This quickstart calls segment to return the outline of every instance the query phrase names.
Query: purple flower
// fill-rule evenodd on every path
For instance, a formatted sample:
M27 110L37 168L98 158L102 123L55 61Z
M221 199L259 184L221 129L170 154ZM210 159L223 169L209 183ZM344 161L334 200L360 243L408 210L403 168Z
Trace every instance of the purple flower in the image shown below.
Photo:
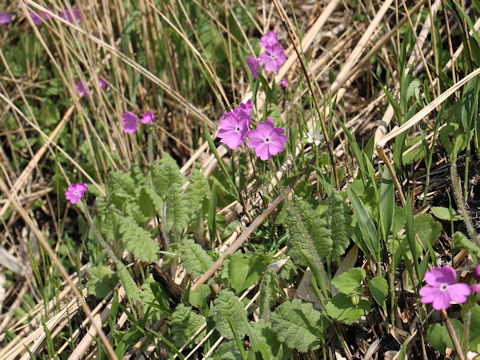
M86 97L90 94L89 93L88 89L82 81L78 81L77 83L76 81L76 86L78 93L80 97Z
M470 287L473 292L478 293L480 292L480 284L473 284L475 285L471 285Z
M282 78L280 82L280 86L283 88L286 88L287 86L287 80L284 78Z
M259 45L267 49L267 51L273 46L276 44L278 44L278 38L276 33L273 30L268 33L262 36Z
M53 16L50 14L46 12L42 12L42 17L45 19L51 19ZM51 8L49 8L47 9L51 12L53 12L55 11Z
M284 54L282 46L279 44L275 44L269 49L267 49L267 52L259 55L259 58L263 65L265 63L265 70L268 72L272 71L277 72L280 66L284 64L286 60L286 55Z
M279 153L284 150L287 137L284 133L285 129L278 127L279 128L274 127L273 119L267 116L266 122L260 122L254 130L250 130L248 134L247 146L255 150L255 155L264 161L268 160L271 156Z
M479 280L480 280L480 265L477 265L476 270L475 268L475 272L474 274L476 279Z
M446 309L449 307L451 302L459 303L463 303L467 301L467 297L472 293L470 287L466 284L461 283L453 284L456 281L457 275L454 269L449 266L444 266L441 268L434 268L425 274L425 280L427 284L420 289L419 294L422 296L421 303L433 303L433 308L437 310Z
M251 99L245 104L243 103L238 106L231 112L225 113L219 124L220 128L217 134L219 138L221 138L220 142L226 144L230 149L234 149L241 145L246 137L249 130L249 126L251 121L251 110L253 105Z
M87 184L85 183L78 182L78 183L70 185L65 193L66 199L70 201L72 205L73 204L76 204L84 195L87 190Z
M41 25L43 21L37 14L33 12L29 12L29 16L30 16L32 20L35 25Z
M138 127L138 117L130 111L126 111L122 116L122 120L123 124L122 128L125 133L134 133L137 131Z
M73 9L72 12L70 10L66 9L65 9L61 11L59 15L62 19L72 24L75 22L76 22L78 23L82 21L80 10L76 9ZM73 12L73 16L72 14Z
M154 121L155 117L152 111L148 110L147 112L143 114L141 120L142 124L153 124L153 119Z
M260 60L256 59L256 58L251 56L247 56L246 59L246 61L252 75L253 79L257 79L258 75L258 71L260 70L262 64Z
M7 12L0 12L0 24L7 24L11 22L13 18L12 14Z
M98 84L100 88L105 88L107 87L107 83L102 77L98 77Z

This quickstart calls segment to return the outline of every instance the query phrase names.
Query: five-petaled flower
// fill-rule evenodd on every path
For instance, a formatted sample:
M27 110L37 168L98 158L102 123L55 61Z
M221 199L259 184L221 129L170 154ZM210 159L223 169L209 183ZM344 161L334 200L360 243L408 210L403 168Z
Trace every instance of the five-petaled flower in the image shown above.
M152 111L148 110L147 112L143 114L141 120L142 124L153 124L153 119L154 121L155 117Z
M250 70L253 79L257 79L258 75L258 71L260 70L262 64L260 60L256 59L256 58L251 56L247 56L246 59L247 64Z
M273 46L276 44L278 44L278 38L276 33L273 30L268 33L262 36L259 45L267 49L267 51Z
M284 64L286 60L286 56L283 51L283 49L281 45L277 43L272 46L268 49L266 53L259 54L259 58L262 63L265 64L265 70L268 72L272 71L277 72L280 66Z
M427 285L422 287L418 292L422 296L421 301L423 303L432 303L434 309L438 310L447 309L450 305L451 301L458 304L466 302L468 297L471 293L471 289L467 284L461 283L454 284L457 278L457 274L453 268L449 266L444 266L441 268L434 268L425 274L425 280Z
M255 129L249 131L248 134L247 146L255 150L255 155L264 161L268 160L271 156L279 153L284 150L287 137L283 128L274 126L273 118L267 117L266 122L260 122Z
M0 12L0 24L7 24L11 22L13 18L12 14L7 12Z
M317 146L318 146L323 139L324 137L319 130L314 130L316 131L311 131L307 133L307 143L314 144Z
M129 111L123 112L122 119L123 124L122 128L125 133L134 133L137 131L138 127L138 116L133 113Z
M219 124L220 128L217 134L221 143L225 143L230 149L234 149L241 145L245 139L249 130L251 119L251 110L253 105L251 99L245 104L241 104L235 108L232 112L225 113Z
M282 78L280 82L280 86L285 89L287 86L287 80L284 78Z
M78 182L78 183L70 185L65 193L66 199L70 201L71 204L75 204L84 196L86 191L87 191L87 184L85 183Z

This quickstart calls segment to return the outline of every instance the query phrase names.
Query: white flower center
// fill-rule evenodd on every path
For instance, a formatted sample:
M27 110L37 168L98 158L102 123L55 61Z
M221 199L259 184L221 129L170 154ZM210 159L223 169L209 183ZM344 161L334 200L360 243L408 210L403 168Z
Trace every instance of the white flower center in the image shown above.
M76 196L78 196L78 191L76 190L72 193Z
M275 54L271 54L271 60L275 61L276 59L276 55Z
M447 290L448 286L448 284L446 283L442 283L439 288L442 292Z
M241 130L240 126L238 126L235 128L235 132L239 133Z
M271 142L271 138L270 137L266 137L265 139L264 137L264 142L265 144L269 144Z

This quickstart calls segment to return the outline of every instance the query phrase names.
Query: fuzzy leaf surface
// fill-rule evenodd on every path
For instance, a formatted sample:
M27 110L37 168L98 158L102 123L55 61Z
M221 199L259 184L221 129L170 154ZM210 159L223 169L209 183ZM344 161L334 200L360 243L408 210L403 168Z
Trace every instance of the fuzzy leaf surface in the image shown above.
M350 240L347 235L344 211L344 200L340 193L334 190L328 199L327 221L329 228L331 232L332 246L332 259L336 260L344 254L350 242Z
M152 164L151 167L152 182L156 190L161 196L165 196L168 194L170 187L174 184L182 185L186 182L186 178L180 173L180 170L175 160L169 155L165 153L159 164L157 163Z
M159 244L151 238L150 233L137 225L133 219L120 216L118 216L119 230L122 235L122 241L126 248L134 254L136 258L148 263L151 263L158 259Z
M184 228L186 228L188 224L189 219L188 206L188 202L185 195L184 195L180 186L177 182L171 185L171 186L168 192L166 200L166 215L167 231L173 230L178 232L182 232Z
M195 277L199 276L206 272L213 264L213 260L201 246L190 239L183 239L179 244L179 250L181 254L181 260L188 274L189 274Z
M320 347L320 338L322 337L323 327L321 320L321 313L313 308L312 304L308 303L303 303L298 299L285 302L276 308L271 317L272 330L276 333L279 340L287 344L290 348L305 352L316 349Z
M362 282L366 275L365 271L361 268L352 268L347 271L337 276L332 280L332 284L341 292L348 295L350 294L360 287Z
M182 304L179 304L172 315L171 328L172 333L174 342L177 347L180 347L186 343L195 333L200 327L204 325L206 321L204 317L200 315L193 311L191 307L186 307ZM205 336L205 330L203 330L193 341L195 344Z
M233 334L229 324L229 320L233 326L236 333L240 338L248 332L247 313L239 299L234 293L228 290L224 290L220 294L214 301L213 306L213 319L217 329L224 338L233 339Z
M98 298L103 298L107 296L110 291L112 291L118 282L118 277L114 275L114 272L105 265L101 265L89 268L86 271L88 279L86 286L88 290L89 294L91 294Z

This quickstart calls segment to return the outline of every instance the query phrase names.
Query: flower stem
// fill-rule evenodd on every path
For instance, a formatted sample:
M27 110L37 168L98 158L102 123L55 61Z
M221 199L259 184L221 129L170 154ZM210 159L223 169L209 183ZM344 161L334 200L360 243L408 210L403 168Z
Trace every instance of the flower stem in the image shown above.
M447 329L453 343L459 359L461 360L465 360L465 358L461 348L460 345L457 335L449 319L447 312L443 308L441 311L446 323Z

